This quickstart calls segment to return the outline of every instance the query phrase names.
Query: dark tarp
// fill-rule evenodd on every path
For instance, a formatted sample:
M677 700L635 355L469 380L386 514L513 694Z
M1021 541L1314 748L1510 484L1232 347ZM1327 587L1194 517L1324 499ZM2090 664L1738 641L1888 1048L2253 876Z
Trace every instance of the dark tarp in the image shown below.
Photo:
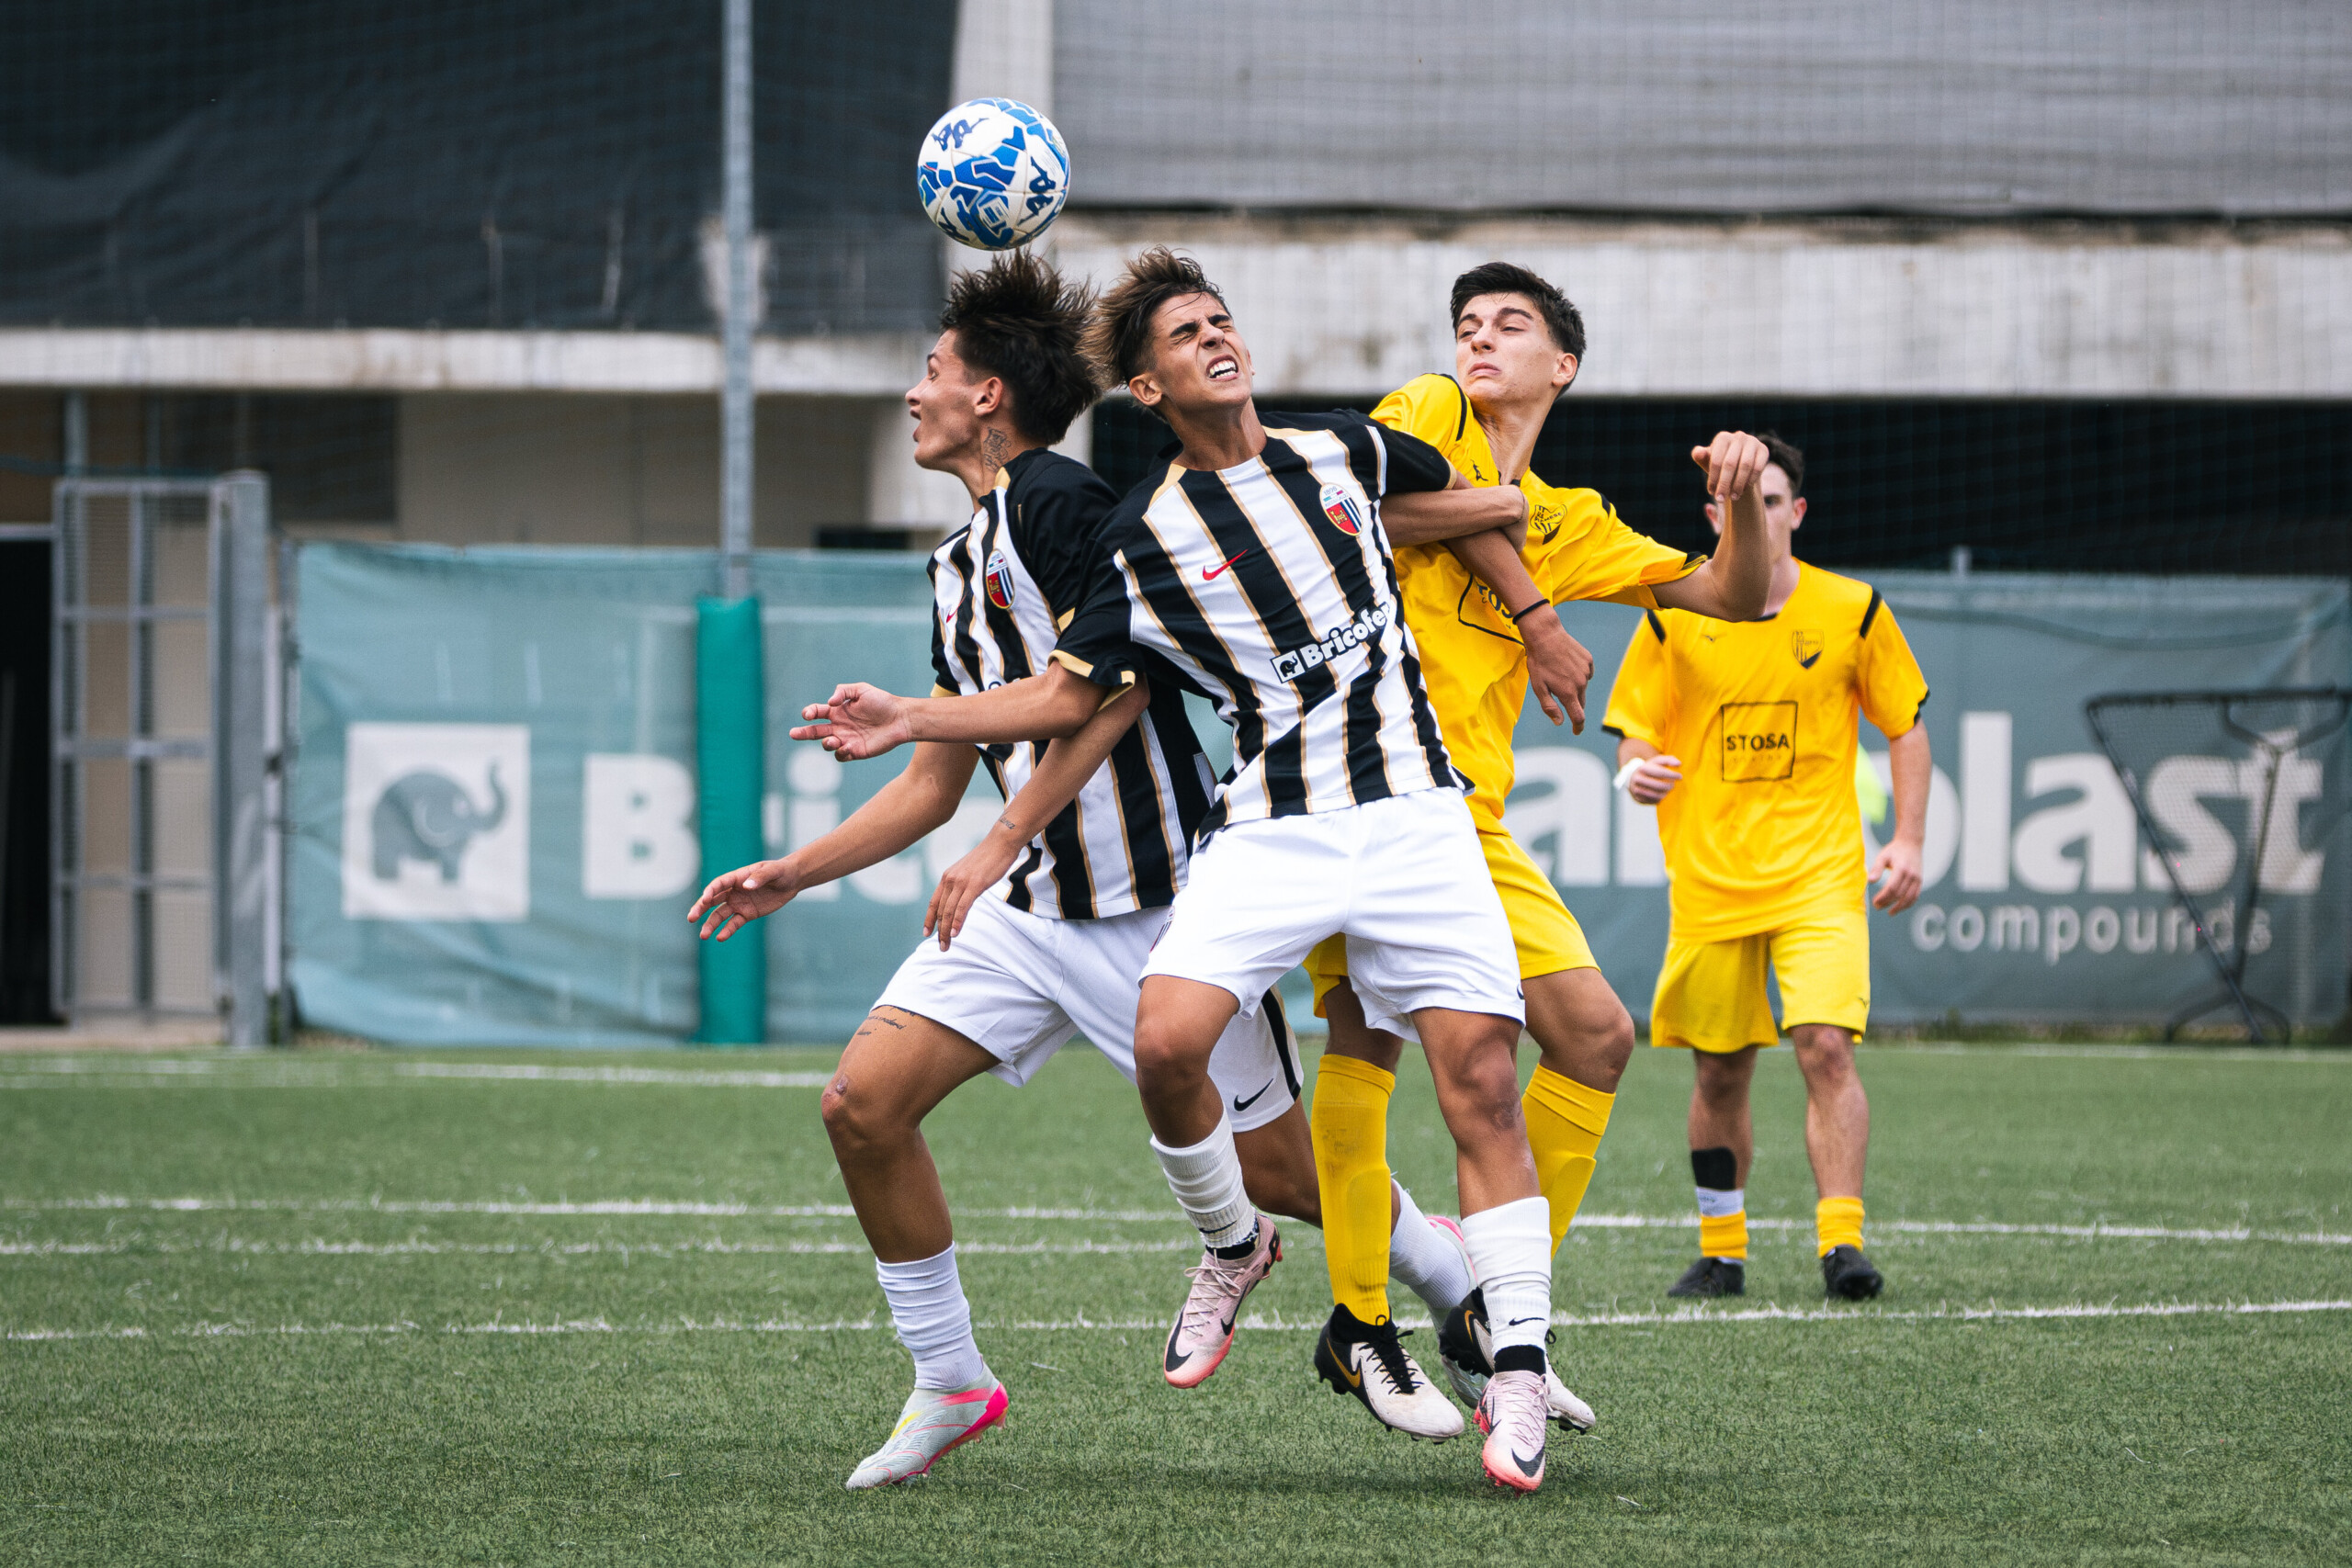
M0 22L0 322L73 325L712 329L699 233L719 205L720 6L667 1L249 0L220 6L170 0L4 1ZM955 0L865 0L852 7L762 3L754 5L756 223L771 236L767 328L793 333L915 329L936 313L940 248L912 194L917 143L948 99Z
M1266 209L1527 209L1646 213L1816 213L2343 216L2352 208L2352 6L2342 0L2142 0L2103 6L2032 0L1465 0L1368 5L1360 0L1197 0L1184 6L1141 6L1125 0L1061 0L1056 8L1056 120L1072 148L1075 202Z

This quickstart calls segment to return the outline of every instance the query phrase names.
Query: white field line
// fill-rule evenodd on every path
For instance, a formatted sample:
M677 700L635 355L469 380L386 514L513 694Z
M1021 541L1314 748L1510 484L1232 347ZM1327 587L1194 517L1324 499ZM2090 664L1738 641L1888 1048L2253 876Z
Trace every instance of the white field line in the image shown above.
M760 1205L642 1200L561 1201L492 1201L288 1200L196 1197L144 1198L101 1195L77 1198L0 1199L0 1211L74 1212L380 1213L393 1215L483 1215L557 1217L854 1218L850 1204ZM1867 1225L1873 1234L1906 1235L2014 1235L2089 1240L2141 1239L2221 1244L2256 1242L2294 1245L2352 1246L2352 1233L2222 1227L2172 1227L2098 1221L2080 1224L1873 1219ZM956 1211L963 1220L1020 1220L1181 1224L1182 1216L1170 1209L1012 1207ZM1583 1229L1695 1229L1692 1215L1579 1214L1575 1224ZM1813 1222L1797 1218L1749 1218L1750 1229L1773 1232L1809 1232Z
M153 1087L221 1079L211 1087L369 1087L398 1079L492 1080L602 1085L723 1088L820 1089L831 1079L831 1071L764 1071L423 1062L370 1062L351 1065L243 1058L133 1060L111 1058L59 1057L25 1060L0 1065L0 1089L40 1087Z
M1552 1315L1555 1327L1591 1328L1769 1323L1850 1325L1884 1323L1962 1323L2220 1316L2293 1315L2352 1312L2352 1299L2320 1299L2264 1302L2077 1303L2041 1307L1961 1307L1910 1311L1840 1308L1711 1310L1695 1307L1669 1312ZM615 1324L605 1318L455 1324L431 1327L411 1321L370 1325L334 1323L316 1325L201 1324L158 1332L137 1326L8 1329L0 1337L9 1341L164 1338L220 1339L273 1337L492 1336L765 1334L882 1331L891 1325L868 1315L855 1320L814 1321L681 1318L654 1324ZM1163 1319L1091 1319L977 1321L975 1328L996 1331L1161 1332ZM1321 1327L1321 1320L1286 1322L1252 1314L1236 1326L1252 1331L1306 1332ZM1429 1326L1399 1320L1401 1326Z
M384 1244L314 1238L286 1242L229 1237L199 1243L100 1242L0 1242L0 1258L30 1258L135 1255L222 1255L322 1257L477 1256L503 1257L612 1255L623 1257L687 1255L812 1256L871 1256L865 1242L728 1243L713 1239L653 1243L514 1244L459 1243L413 1239ZM1068 1243L1015 1243L958 1242L958 1255L1057 1256L1193 1253L1200 1244L1189 1238L1143 1242L1086 1240Z

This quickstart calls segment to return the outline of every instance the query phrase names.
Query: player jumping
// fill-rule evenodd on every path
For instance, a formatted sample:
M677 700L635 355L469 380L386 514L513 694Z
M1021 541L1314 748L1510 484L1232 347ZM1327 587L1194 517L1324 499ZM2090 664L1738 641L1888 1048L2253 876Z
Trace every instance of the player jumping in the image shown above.
M1770 579L1765 516L1757 484L1767 453L1756 436L1726 432L1690 454L1716 494L1734 498L1721 551L1711 560L1671 549L1627 527L1596 491L1555 488L1531 471L1534 445L1555 403L1574 380L1586 347L1582 317L1558 288L1529 270L1499 261L1471 269L1454 282L1455 377L1425 375L1387 397L1373 417L1437 446L1474 485L1512 487L1526 497L1531 520L1522 554L1489 561L1474 547L1398 548L1402 599L1450 755L1476 786L1468 800L1485 862L1510 920L1529 1026L1542 1055L1521 1102L1555 1253L1579 1208L1634 1040L1633 1024L1551 881L1504 825L1504 804L1516 776L1512 738L1532 679L1542 694L1545 669L1583 658L1551 606L1599 598L1654 609L1669 604L1735 621L1760 612ZM1385 1127L1402 1040L1368 1025L1341 943L1324 942L1307 961L1331 1035L1316 1080L1311 1122L1325 1204L1327 1254L1337 1303L1318 1350L1317 1366L1336 1388L1351 1345L1396 1331L1388 1326ZM1441 1346L1449 1377L1465 1402L1475 1401L1488 1371L1487 1303L1475 1297L1441 1320ZM1566 1429L1589 1429L1592 1411L1554 1376L1547 1381L1551 1414ZM1377 1401L1364 1400L1375 1417L1391 1419Z
M970 910L969 931L952 953L926 942L903 965L848 1046L823 1102L823 1118L902 1342L914 1356L917 1384L890 1438L849 1478L854 1490L906 1480L1001 1417L1007 1395L979 1354L959 1277L945 1198L919 1127L951 1090L984 1072L1022 1084L1075 1032L1092 1040L1132 1080L1136 993L1148 946L1184 874L1186 845L1209 805L1205 766L1173 681L1121 694L1074 737L1050 745L991 748L986 761L1001 789L1057 796L1057 807L1014 835L1022 863ZM1091 299L1035 259L1017 254L956 279L923 379L908 394L918 464L964 479L975 516L933 553L933 664L943 693L974 692L1036 671L1078 599L1097 527L1116 499L1084 466L1045 449L1097 395L1097 379L1078 347ZM919 744L905 772L832 832L779 860L750 865L714 880L692 910L720 941L804 892L902 852L955 813L981 753L967 744ZM1261 1207L1317 1224L1319 1214L1292 1039L1272 998L1262 1011L1224 1032L1208 1070L1235 1105L1235 1141L1250 1194ZM1449 1303L1472 1287L1457 1235L1425 1218L1400 1187L1393 1198L1411 1245L1398 1250L1400 1279L1435 1303Z
M1900 628L1875 589L1795 560L1790 540L1804 515L1803 453L1772 435L1762 489L1770 545L1771 587L1763 621L1737 626L1699 612L1650 614L1634 633L1606 711L1603 727L1620 737L1621 784L1636 801L1656 804L1670 877L1671 932L1651 1012L1654 1045L1691 1047L1697 1074L1688 1122L1703 1255L1669 1289L1672 1297L1742 1294L1747 1245L1743 1190L1754 1151L1748 1097L1758 1051L1780 1039L1765 986L1768 966L1778 975L1784 1020L1807 1088L1806 1143L1817 1187L1816 1239L1826 1295L1857 1300L1877 1296L1883 1280L1860 1249L1869 1110L1852 1049L1867 1021L1870 987L1867 883L1881 881L1874 907L1897 914L1917 899L1931 761L1919 715L1928 690ZM1855 789L1858 710L1889 737L1895 825L1892 841L1865 867Z
M1492 1324L1493 1372L1478 1405L1485 1472L1499 1485L1533 1491L1544 1475L1550 1272L1546 1213L1520 1110L1511 1053L1523 1021L1508 928L1404 626L1378 506L1390 494L1446 490L1455 475L1428 445L1350 413L1259 420L1249 352L1219 295L1194 264L1159 248L1137 257L1104 298L1091 333L1102 361L1176 432L1170 464L1125 499L1103 527L1104 559L1045 678L951 701L913 701L846 686L794 734L861 757L912 739L987 741L1076 733L1156 658L1212 700L1235 733L1235 766L1204 821L1189 875L1145 966L1136 1032L1136 1070L1156 1152L1205 1250L1165 1351L1170 1379L1197 1357L1221 1358L1243 1300L1274 1261L1274 1227L1246 1197L1230 1121L1209 1070L1216 1044L1236 1016L1255 1014L1272 984L1329 934L1345 934L1357 992L1375 1026L1418 1031L1457 1151L1464 1229ZM1462 515L1509 524L1523 502L1460 491Z

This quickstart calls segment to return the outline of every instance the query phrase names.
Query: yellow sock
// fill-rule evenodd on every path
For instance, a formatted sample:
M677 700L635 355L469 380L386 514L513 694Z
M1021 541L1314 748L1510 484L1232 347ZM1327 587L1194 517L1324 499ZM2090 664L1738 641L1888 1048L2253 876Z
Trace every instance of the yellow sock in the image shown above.
M1859 1197L1820 1198L1816 1206L1817 1256L1826 1256L1839 1245L1861 1247L1864 1205Z
M1744 1210L1734 1213L1721 1216L1701 1215L1700 1251L1702 1257L1745 1261L1747 1255L1747 1228Z
M1386 1288L1391 1235L1390 1175L1385 1155L1386 1113L1396 1081L1393 1074L1357 1060L1326 1053L1319 1062L1310 1116L1311 1134L1323 1212L1325 1249L1335 1300L1365 1324L1383 1322L1390 1314Z
M1541 1191L1548 1204L1552 1249L1555 1254L1575 1219L1595 1169L1597 1150L1607 1126L1615 1098L1538 1065L1522 1099L1522 1108Z

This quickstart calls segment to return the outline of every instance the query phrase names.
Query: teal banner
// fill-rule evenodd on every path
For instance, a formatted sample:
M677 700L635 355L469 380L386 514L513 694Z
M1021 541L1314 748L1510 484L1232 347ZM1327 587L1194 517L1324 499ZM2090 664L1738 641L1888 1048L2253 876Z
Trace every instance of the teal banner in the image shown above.
M718 592L718 558L709 552L320 546L302 547L296 574L299 696L291 728L289 968L306 1023L403 1043L659 1043L693 1038L704 1017L696 943L684 916L705 871L696 715L698 602ZM2335 581L1982 577L1874 573L1934 688L1926 718L1937 766L1928 825L1927 890L1911 914L1872 918L1874 1015L1883 1021L2156 1022L2213 986L2081 707L2103 692L2346 683L2352 673L2346 584ZM756 848L775 855L828 830L894 775L903 757L844 765L786 735L801 705L854 679L915 694L930 689L928 591L920 557L777 551L755 559L763 735ZM1596 722L1637 615L1609 605L1575 605L1564 618L1596 655L1592 728L1577 739L1528 709L1509 822L1559 886L1629 1008L1645 1017L1667 931L1666 886L1653 815L1610 789L1614 748ZM847 1035L917 939L932 885L994 818L994 793L981 775L956 818L908 852L799 899L744 935L765 953L766 1039L835 1043ZM2215 932L2248 946L2248 986L2306 1023L2343 1011L2351 880L2341 842L2299 839L2321 795L2344 787L2337 754L2299 761L2287 805L2272 806L2260 928ZM2188 807L2247 841L2233 759L2186 755L2169 776L2204 781ZM1885 740L1865 724L1863 748L1883 765Z

